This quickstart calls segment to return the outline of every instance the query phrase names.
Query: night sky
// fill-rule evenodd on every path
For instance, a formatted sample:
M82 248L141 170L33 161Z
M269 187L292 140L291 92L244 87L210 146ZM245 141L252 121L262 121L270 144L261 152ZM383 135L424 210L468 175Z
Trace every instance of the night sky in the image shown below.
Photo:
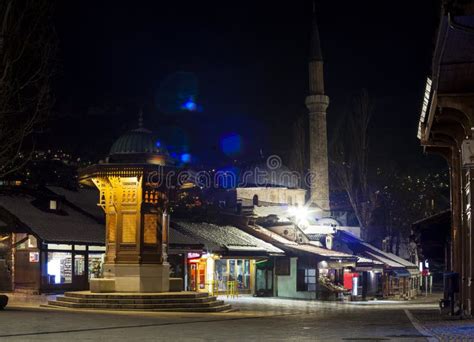
M51 127L40 139L42 147L59 147L94 160L104 157L114 140L125 131L136 127L138 109L143 108L146 127L158 132L173 151L190 153L196 163L225 163L233 159L245 160L257 157L261 149L265 155L283 152L288 149L290 136L288 128L297 117L306 113L304 102L307 91L307 67L312 9L312 1L234 1L115 1L61 1L56 12L57 30L60 41L60 68L55 82L56 96L55 114L47 125ZM317 15L325 64L326 92L332 101L327 115L329 134L352 96L366 87L376 104L371 133L373 158L377 160L392 160L403 167L444 167L437 156L424 156L416 136L417 127L426 77L429 73L437 23L438 3L430 0L389 2L383 1L327 1L317 1ZM242 136L242 152L229 157L222 152L220 140L230 134ZM191 97L197 106L192 111L180 110L180 105Z

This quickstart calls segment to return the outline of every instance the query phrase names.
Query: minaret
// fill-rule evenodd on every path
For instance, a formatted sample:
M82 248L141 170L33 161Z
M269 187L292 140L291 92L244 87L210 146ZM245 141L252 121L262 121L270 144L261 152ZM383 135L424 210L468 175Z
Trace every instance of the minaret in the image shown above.
M313 19L310 46L309 75L309 94L306 98L305 103L309 111L309 165L312 176L312 181L310 185L310 197L311 205L319 207L325 211L329 211L329 190L328 167L327 131L326 120L326 110L329 104L329 97L325 95L324 88L323 61L320 44L319 34L314 7L313 9Z

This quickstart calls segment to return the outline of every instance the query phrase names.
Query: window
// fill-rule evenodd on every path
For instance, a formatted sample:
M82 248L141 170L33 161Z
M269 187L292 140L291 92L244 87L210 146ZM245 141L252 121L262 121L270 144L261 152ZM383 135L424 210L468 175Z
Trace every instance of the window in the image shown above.
M49 205L50 210L57 210L57 201L55 200L50 200Z
M81 276L85 275L85 259L84 255L79 255L77 253L74 257L74 275L77 276Z
M253 197L252 201L254 206L259 206L259 200L258 195L255 194Z
M317 274L316 269L298 269L297 274L297 291L316 291L316 276Z
M48 284L68 284L72 283L72 254L64 252L49 252L47 259L47 264Z
M279 257L275 259L275 271L276 275L283 276L289 276L290 274L290 258L284 257Z
M28 248L37 248L37 240L34 236L30 235L28 237Z
M316 291L317 277L316 262L313 260L304 258L300 256L297 261L297 291Z

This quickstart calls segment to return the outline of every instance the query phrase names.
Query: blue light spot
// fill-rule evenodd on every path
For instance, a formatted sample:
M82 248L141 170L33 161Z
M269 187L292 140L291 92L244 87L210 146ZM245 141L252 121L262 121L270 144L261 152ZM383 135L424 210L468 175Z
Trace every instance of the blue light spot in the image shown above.
M160 141L156 141L156 147L159 147L157 148L161 147L161 142Z
M182 110L191 111L196 111L197 107L197 104L192 100L194 99L188 99L182 104L181 108Z
M183 153L180 158L181 160L181 162L186 163L190 163L191 161L191 155L188 153Z
M221 139L221 146L223 153L227 155L228 156L235 156L239 154L241 152L242 148L242 140L241 136L235 133L232 133L225 136Z

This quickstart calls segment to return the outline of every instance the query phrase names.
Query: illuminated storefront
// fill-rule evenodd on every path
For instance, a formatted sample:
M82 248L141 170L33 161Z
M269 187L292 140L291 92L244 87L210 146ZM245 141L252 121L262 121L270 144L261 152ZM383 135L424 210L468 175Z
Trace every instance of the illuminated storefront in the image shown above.
M235 259L227 258L222 258L218 255L212 254L205 254L200 257L188 259L188 289L190 290L206 292L207 291L214 293L218 292L222 294L227 292L230 284L234 283L238 293L247 294L255 294L255 267L256 259L242 258Z
M11 289L35 293L61 292L68 290L88 290L90 278L100 276L105 252L104 239L104 228L102 224L60 197L53 194L19 192L8 195L0 195L0 206L4 209L0 214L0 219L8 225L3 230L9 229L11 243L9 253L11 262L9 269Z
M285 255L282 250L255 237L233 226L224 226L202 222L172 221L170 229L171 255L169 259L173 260L173 256L180 260L177 256L183 255L184 273L184 286L186 290L225 294L231 288L239 294L251 294L266 293L273 294L273 262L267 262L275 257ZM172 269L180 269L179 265L172 263ZM257 278L261 279L257 287ZM261 266L257 266L260 262Z
M29 234L15 234L14 240L18 243L14 255L14 266L15 270L14 285L15 289L29 290L33 292L52 292L66 290L84 290L89 288L89 279L100 276L102 270L105 250L105 246L96 245L74 244L62 244L39 242L40 240L33 235Z

